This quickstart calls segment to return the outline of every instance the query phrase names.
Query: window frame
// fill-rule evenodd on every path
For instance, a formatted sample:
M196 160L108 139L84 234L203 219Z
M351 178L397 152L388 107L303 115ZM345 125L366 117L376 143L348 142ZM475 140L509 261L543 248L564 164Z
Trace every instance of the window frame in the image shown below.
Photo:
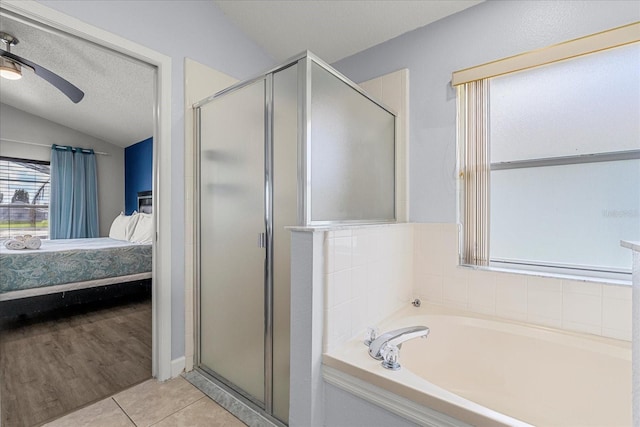
M493 259L490 255L490 189L491 172L501 170L624 160L640 159L640 149L635 150L583 155L565 156L490 163L490 144L487 130L490 126L488 108L491 78L626 45L640 42L640 21L630 24L559 44L454 72L452 76L452 84L457 90L457 144L458 166L458 220L461 225L459 239L459 265L477 268L518 272L528 274L555 276L630 283L631 271L602 271L557 263L522 260ZM483 163L485 157L488 161Z
M4 156L0 156L0 161L6 161L20 163L29 163L39 165L43 165L50 166L50 161L30 159L14 157ZM49 236L48 222L50 199L49 202L45 204L33 204L29 203L28 207L35 209L47 209L47 221L46 236L39 236L47 239ZM49 175L49 180L40 187L43 188L49 185L49 192L50 190L50 172ZM9 223L8 231L9 230L8 235L10 239L13 235L11 232L12 228ZM2 203L2 205L10 205L13 203L8 200L6 203ZM24 181L27 182L32 182L37 183L34 181ZM18 227L14 229L19 230Z

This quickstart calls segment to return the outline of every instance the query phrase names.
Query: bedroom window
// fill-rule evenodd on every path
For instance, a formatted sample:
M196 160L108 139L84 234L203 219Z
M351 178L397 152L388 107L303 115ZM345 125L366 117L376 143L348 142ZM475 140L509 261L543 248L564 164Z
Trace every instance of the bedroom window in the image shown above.
M528 54L502 61L521 61L510 70L497 71L495 62L493 71L458 84L459 149L461 186L460 212L464 230L462 238L461 263L594 277L628 279L631 265L630 254L620 246L620 240L640 240L640 83L636 74L640 63L640 43L634 41L599 47L594 50L523 66Z
M0 240L11 238L20 235L28 234L44 238L48 238L48 228L50 181L50 169L49 162L5 157L0 157Z

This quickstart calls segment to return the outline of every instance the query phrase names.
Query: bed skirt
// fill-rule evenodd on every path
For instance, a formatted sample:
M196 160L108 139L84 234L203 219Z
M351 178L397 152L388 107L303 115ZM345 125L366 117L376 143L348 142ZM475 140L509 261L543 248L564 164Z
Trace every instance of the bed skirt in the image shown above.
M19 321L25 316L32 317L54 312L59 309L62 315L72 313L78 310L93 310L136 301L142 301L150 299L152 294L152 278L138 280L122 281L117 283L107 284L92 283L93 286L63 290L55 293L32 295L22 298L7 299L0 301L0 331L4 322Z
M152 272L144 272L125 276L111 277L93 280L56 285L44 287L18 290L0 293L0 301L5 301L36 296L65 292L102 286L137 281L152 278Z

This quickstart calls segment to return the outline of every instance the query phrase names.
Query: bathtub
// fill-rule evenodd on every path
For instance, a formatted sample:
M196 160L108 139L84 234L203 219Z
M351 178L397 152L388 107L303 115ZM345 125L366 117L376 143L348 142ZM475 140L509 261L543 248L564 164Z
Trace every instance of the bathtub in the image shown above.
M333 370L350 376L467 424L486 426L555 426L580 427L593 426L606 427L631 426L631 343L623 341L512 322L442 307L423 304L421 308L407 307L378 326L381 333L402 327L420 325L428 326L431 331L427 339L416 339L405 342L400 351L399 363L403 366L398 372L385 369L367 354L367 349L360 339L351 341L338 350L323 355L323 364Z

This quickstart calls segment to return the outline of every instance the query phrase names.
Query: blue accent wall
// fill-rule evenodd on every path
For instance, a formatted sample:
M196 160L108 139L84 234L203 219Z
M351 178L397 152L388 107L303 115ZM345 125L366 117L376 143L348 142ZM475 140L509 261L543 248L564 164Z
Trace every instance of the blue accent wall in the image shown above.
M152 175L153 153L153 139L149 138L145 140L125 148L124 158L125 164L125 213L129 216L137 207L137 193L141 191L148 191L152 190Z

